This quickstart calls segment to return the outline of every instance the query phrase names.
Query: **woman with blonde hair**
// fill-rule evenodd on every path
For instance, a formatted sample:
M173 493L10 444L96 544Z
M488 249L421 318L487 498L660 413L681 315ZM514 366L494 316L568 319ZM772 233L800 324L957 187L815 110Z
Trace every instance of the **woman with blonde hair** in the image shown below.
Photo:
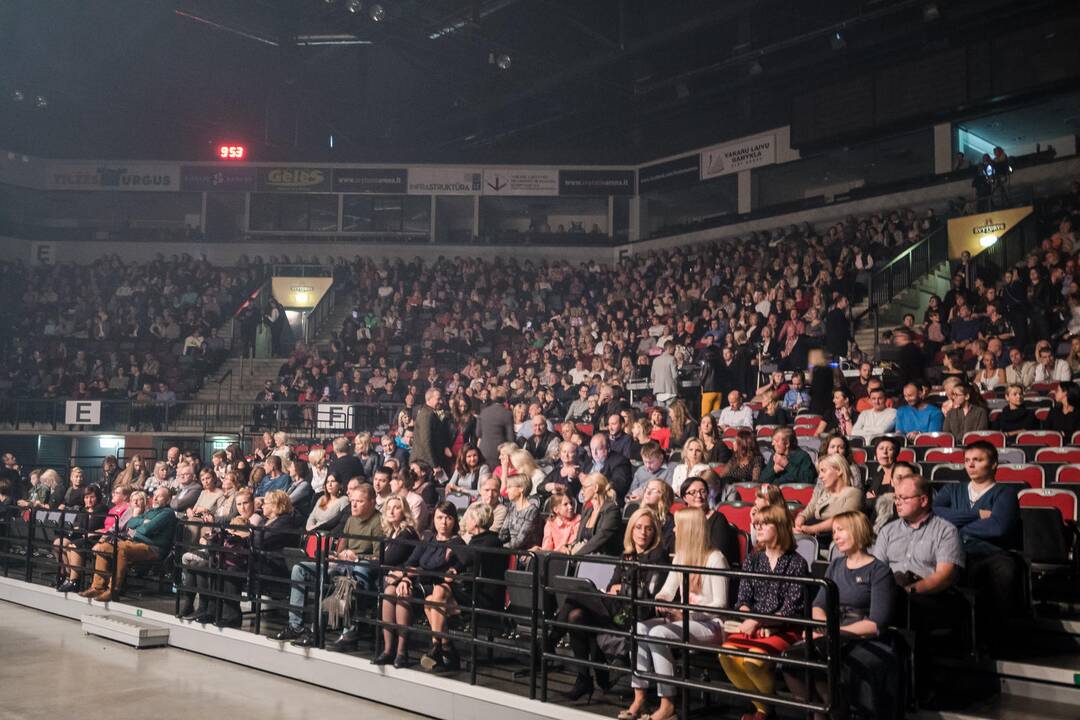
M682 458L680 463L672 468L671 475L671 484L674 494L679 495L683 482L692 477L700 477L711 470L709 466L705 461L705 452L704 443L696 437L691 437L682 447Z
M671 487L664 480L654 479L648 482L642 494L642 501L641 508L651 510L657 517L660 529L660 541L669 554L674 550L674 518L671 510L675 497Z
M619 532L621 528L621 517L614 490L610 486L608 479L601 473L592 473L583 478L581 485L582 511L578 535L571 550L572 554L585 555L595 553L610 555L617 555L619 551Z
M324 491L326 480L328 476L328 461L327 454L324 448L320 447L316 447L311 449L308 453L308 465L311 477L310 482L312 490L316 495L321 495Z
M373 664L382 665L392 663L397 667L404 667L407 662L407 628L411 625L412 609L409 601L410 595L401 583L405 575L404 566L418 543L419 537L415 520L407 502L397 494L386 498L381 515L381 522L384 540L382 566L386 571L384 578L384 597L380 602L380 614L383 624L383 651L373 660Z
M70 469L69 478L69 485L63 495L61 503L59 504L58 509L62 510L66 508L81 508L83 505L83 497L85 490L85 477L82 469L78 466L74 466Z
M795 531L802 534L817 535L828 534L832 532L833 517L840 513L860 510L862 505L862 494L860 490L850 485L850 470L847 462L841 454L829 454L819 459L818 464L819 477L809 503L795 518Z
M658 617L636 623L636 633L647 638L671 642L688 642L699 645L718 644L722 638L722 617L704 610L691 610L687 624L689 637L683 638L684 620L682 609L661 607L656 609ZM676 544L673 565L692 568L727 569L728 563L722 552L711 548L708 537L705 512L697 508L687 508L676 513ZM684 579L682 571L672 570L655 598L662 602L680 602L700 608L722 608L728 604L728 578L719 575L691 573L689 579L689 597L681 597ZM646 639L637 644L636 671L658 675L674 676L673 647L666 643L651 643ZM660 700L659 708L648 716L657 720L668 720L678 713L673 701L677 688L660 682L657 689ZM635 693L633 703L620 717L637 718L643 713L649 681L634 674L630 680Z
M871 698L870 707L860 707L862 714L871 717L894 717L902 714L895 711L895 697L890 697L883 689L894 680L895 670L885 659L892 651L888 644L877 641L879 636L895 619L894 614L898 592L894 577L889 565L869 553L874 533L864 513L851 511L837 514L833 519L833 538L839 554L829 565L824 577L836 584L838 605L842 610L840 625L841 660L852 670L850 683L843 683L845 698L830 698L827 684L819 674L811 687L807 687L804 672L784 670L785 681L795 696L806 701L821 701L834 707L834 715L845 717L849 702L862 706L861 698ZM812 618L819 621L826 620L826 589L820 588L813 602ZM785 656L805 660L808 654L804 640L785 651ZM826 637L814 635L818 657L825 657L828 652Z
M531 480L531 488L536 488L542 483L546 476L544 472L537 464L531 453L522 449L516 449L509 454L510 475L521 475ZM508 476L504 475L504 479Z
M764 621L747 618L742 621L737 632L728 636L722 647L769 656L780 655L800 638L797 629L785 626L780 618L803 616L804 588L797 583L753 577L740 580L736 605L740 611L777 617L776 621ZM796 552L791 515L783 504L770 504L758 511L755 517L755 547L741 566L746 572L783 577L808 577L809 569L805 560ZM759 694L770 695L775 691L775 664L762 660L721 654L719 660L726 674L737 688ZM769 706L754 700L755 713L742 715L742 720L766 720L771 714Z

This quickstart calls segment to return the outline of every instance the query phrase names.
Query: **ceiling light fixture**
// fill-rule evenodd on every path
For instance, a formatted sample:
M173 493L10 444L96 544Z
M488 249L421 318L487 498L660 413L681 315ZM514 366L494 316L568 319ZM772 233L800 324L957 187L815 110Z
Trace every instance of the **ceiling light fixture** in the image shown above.
M372 21L377 23L385 20L386 12L384 8L381 4L376 3L369 8L369 16Z
M347 4L347 9L349 13L354 14L358 14L362 9L362 0L349 0Z
M839 51L847 47L847 43L842 30L838 30L830 36L830 44L833 50Z
M35 106L39 109L45 109L48 105L48 101L46 97L42 95L37 95L35 98Z

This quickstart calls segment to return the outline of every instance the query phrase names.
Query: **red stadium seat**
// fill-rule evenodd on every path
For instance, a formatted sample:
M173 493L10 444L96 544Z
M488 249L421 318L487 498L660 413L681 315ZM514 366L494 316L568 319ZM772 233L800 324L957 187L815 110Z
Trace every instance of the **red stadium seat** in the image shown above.
M307 538L305 545L305 554L309 557L314 559L316 557L316 553L318 541L318 535L312 535ZM323 536L323 551L324 553L328 551L332 538L328 536Z
M1080 465L1073 465L1069 464L1058 467L1054 480L1054 484L1073 485L1080 485Z
M739 427L729 427L724 430L722 437L727 438L732 438L736 437L739 431L743 429Z
M757 483L738 483L733 486L738 496L740 502L752 503L755 501L757 492L761 485Z
M951 448L955 446L955 440L952 433L934 432L928 433L920 433L915 436L913 442L913 446L917 448L922 447L928 447Z
M857 465L865 465L868 457L866 449L852 447L852 457Z
M779 487L782 495L786 501L797 502L804 506L808 504L813 493L814 485L810 484L795 483L780 485Z
M775 425L762 425L757 428L756 433L756 438L771 438L773 434L779 427Z
M1024 489L1019 492L1018 499L1021 507L1053 507L1058 509L1064 521L1071 523L1076 523L1078 515L1078 505L1077 496L1068 490L1049 488L1042 488L1038 489Z
M1014 444L1020 446L1055 447L1061 447L1063 444L1063 439L1061 433L1055 431L1039 430L1031 430L1019 433L1015 439Z
M899 449L896 459L900 461L912 463L916 463L916 455L914 449L909 447L904 447Z
M735 442L735 438L726 437L722 439L724 443L729 449L734 450Z
M1073 446L1080 446L1080 431L1075 431L1072 437L1069 444Z
M673 514L687 507L686 503L680 500L676 500L672 505L670 509L670 513Z
M996 475L996 479L1001 482L1016 482L1025 484L1028 488L1037 489L1044 488L1046 484L1044 468L1038 465L1030 464L1005 464L999 466Z
M928 463L938 463L959 464L964 462L964 449L956 449L932 448L927 450L924 460Z
M808 426L805 425L801 426L797 425L794 430L797 437L817 437L817 432L816 427Z
M1043 407L1035 410L1035 415L1036 419L1042 422L1046 421L1048 417L1050 409L1051 408Z
M1080 448L1045 447L1038 450L1035 456L1035 462L1039 463L1058 464L1075 464L1080 463Z
M739 550L740 555L739 560L740 563L744 562L749 553L750 550L753 546L753 540L749 532L740 532L738 536Z
M821 416L813 414L804 414L796 417L794 422L794 426L796 429L800 427L808 427L817 428L822 419Z
M1006 445L1006 438L1003 432L990 430L984 430L980 431L971 431L964 434L961 445L966 446L977 441L984 441L989 442L997 448L1004 448Z
M578 431L587 436L591 436L593 431L593 426L585 423L579 423L575 426Z
M750 514L753 504L744 502L725 502L718 505L716 509L724 515L732 525L746 533L750 533Z

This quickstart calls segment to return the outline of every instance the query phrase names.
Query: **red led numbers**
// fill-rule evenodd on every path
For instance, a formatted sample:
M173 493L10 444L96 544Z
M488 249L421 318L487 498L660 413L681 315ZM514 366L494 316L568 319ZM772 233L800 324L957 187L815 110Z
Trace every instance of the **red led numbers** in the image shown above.
M242 145L222 145L218 147L218 157L223 160L241 160L245 159L247 154L246 147Z

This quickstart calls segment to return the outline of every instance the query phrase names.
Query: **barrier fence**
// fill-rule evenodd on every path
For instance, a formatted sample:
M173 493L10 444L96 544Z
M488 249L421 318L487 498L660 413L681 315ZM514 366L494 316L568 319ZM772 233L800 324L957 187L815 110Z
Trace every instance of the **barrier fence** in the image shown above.
M430 541L310 532L193 521L180 521L171 553L134 576L155 580L162 592L173 591L177 615L198 594L201 621L239 627L246 616L254 633L281 626L282 616L290 612L300 616L316 647L326 647L328 628L322 605L334 576L349 575L359 580L352 597L352 624L370 630L372 643L363 642L360 652L380 653L383 629L406 633L409 638L447 639L464 652L467 682L478 684L478 670L497 653L519 659L530 698L549 701L553 667L557 664L619 673L675 687L680 715L686 718L698 700L721 697L755 700L796 711L828 713L835 703L805 701L786 692L768 696L741 690L726 682L715 658L723 655L761 659L761 655L692 639L690 613L734 621L750 618L776 623L777 618L729 608L707 608L680 600L690 597L690 575L723 577L730 585L729 598L739 581L754 578L776 581L777 577L737 571L640 563L604 556L575 556L456 545L454 552L465 551L464 570L427 572L386 562L386 549L394 542L414 549ZM831 700L840 697L841 657L837 589L831 581L812 577L784 577L782 581L801 585L805 600L803 617L783 618L784 626L798 631L808 647L805 657L770 656L767 661L802 675L808 688L812 677L825 680ZM55 554L54 540L73 536L71 524L44 511L0 514L0 569L4 576L45 585L72 568ZM636 621L660 610L679 613L680 638L667 640L642 633L634 620L626 627L569 623L559 619L558 609L569 597L580 603L599 603L617 613L619 608ZM622 637L628 645L628 666L559 654L551 640L568 631ZM674 677L636 670L634 662L641 644L670 646L679 656ZM682 573L681 594L671 602L638 595L638 574L673 572ZM583 578L582 566L620 568L630 584L629 594L612 595ZM404 598L388 591L384 580L394 571L410 575L424 590ZM406 627L382 620L380 605L391 600L409 604L412 620ZM344 561L333 547L342 540L371 542L378 551L370 555ZM441 609L449 618L445 630L437 631L421 621L424 607ZM92 575L96 552L84 548L81 566L74 568L83 586ZM815 620L810 613L813 596L822 588L826 596L826 620ZM443 603L425 599L441 583L452 590ZM818 654L814 633L826 637L824 656ZM115 578L116 544L108 550Z

